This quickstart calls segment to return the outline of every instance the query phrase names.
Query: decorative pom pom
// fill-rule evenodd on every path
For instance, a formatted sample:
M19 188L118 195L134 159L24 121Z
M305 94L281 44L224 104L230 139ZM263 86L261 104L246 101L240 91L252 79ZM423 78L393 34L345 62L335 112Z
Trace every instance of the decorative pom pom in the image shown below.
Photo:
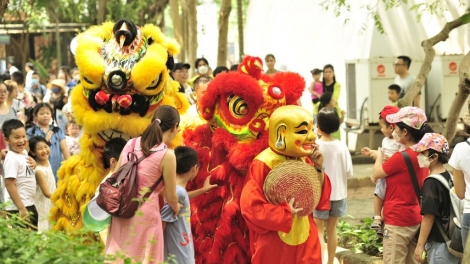
M109 100L110 95L104 92L104 91L100 91L95 94L95 101L100 105L105 105Z
M129 95L122 95L118 97L117 102L120 106L125 108L129 107L132 103L132 97Z

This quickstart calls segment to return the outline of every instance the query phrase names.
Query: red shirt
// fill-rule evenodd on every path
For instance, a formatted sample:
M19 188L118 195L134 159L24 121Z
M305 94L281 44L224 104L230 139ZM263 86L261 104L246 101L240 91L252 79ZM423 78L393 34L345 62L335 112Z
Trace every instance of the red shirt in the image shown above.
M420 213L420 207L412 181L403 155L398 151L381 166L387 175L386 180L386 191L383 208L384 222L387 224L397 226L412 226L420 224L422 217ZM428 169L419 167L417 159L418 153L408 148L404 151L408 153L412 162L420 188L428 174Z
M289 245L282 241L279 237L278 231L287 232L291 231L293 217L289 205L285 203L277 205L270 204L266 199L263 190L264 180L271 169L263 162L255 159L251 165L247 175L248 179L244 187L242 192L240 205L242 214L246 221L250 234L250 245L253 264L268 263L321 263L321 246L318 236L318 231L314 222L312 214L305 216L308 220L310 228L307 240L301 244L294 246ZM328 178L325 175L320 201L316 209L319 210L329 210L330 206L329 198L331 191L331 185ZM307 159L307 163L311 164Z

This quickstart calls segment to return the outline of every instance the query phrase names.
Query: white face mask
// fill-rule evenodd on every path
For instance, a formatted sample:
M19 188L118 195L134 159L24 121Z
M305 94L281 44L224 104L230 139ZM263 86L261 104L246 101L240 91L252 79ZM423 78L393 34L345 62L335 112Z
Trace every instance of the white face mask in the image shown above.
M402 142L400 142L401 138L398 134L398 133L395 132L395 129L392 133L392 135L396 142L400 143Z
M209 69L207 65L201 65L203 66L199 66L198 71L199 74L203 74L203 75L208 73L208 69Z
M419 154L417 158L418 162L420 168L429 168L430 166L431 160L430 162L429 157L424 156L423 154Z

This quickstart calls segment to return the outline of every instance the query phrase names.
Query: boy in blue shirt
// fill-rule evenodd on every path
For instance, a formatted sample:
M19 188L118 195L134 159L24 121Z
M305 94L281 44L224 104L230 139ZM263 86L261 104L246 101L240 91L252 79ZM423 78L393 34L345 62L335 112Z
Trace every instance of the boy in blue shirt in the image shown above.
M177 163L177 177L176 181L177 185L177 189L178 201L182 206L178 216L175 216L171 207L165 203L161 210L161 216L164 227L164 247L165 261L169 261L169 256L172 255L170 259L174 259L179 264L195 264L193 237L192 237L190 219L190 206L189 199L191 199L218 186L210 184L210 177L207 178L202 188L188 193L186 189L187 182L193 180L197 175L199 168L197 152L193 148L182 146L178 146L174 151Z

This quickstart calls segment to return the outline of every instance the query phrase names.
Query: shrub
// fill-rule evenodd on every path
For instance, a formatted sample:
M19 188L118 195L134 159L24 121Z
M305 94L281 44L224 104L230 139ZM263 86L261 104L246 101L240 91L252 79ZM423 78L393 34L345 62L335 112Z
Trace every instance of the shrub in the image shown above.
M68 233L56 231L50 231L46 233L36 232L19 226L25 222L15 217L0 217L0 255L1 263L33 263L37 264L46 263L61 263L88 264L103 263L107 260L117 259L115 257L103 255L104 246L99 241L99 235L85 230L81 230L73 233ZM131 260L125 260L125 263L131 263Z
M363 220L361 224L356 225L352 225L348 223L343 220L339 220L337 227L338 239L338 246L340 246L349 249L355 253L363 253L374 256L381 257L383 252L383 248L382 239L378 237L375 231L370 228L373 221L373 218L368 217ZM346 216L353 219L355 219L351 216Z

